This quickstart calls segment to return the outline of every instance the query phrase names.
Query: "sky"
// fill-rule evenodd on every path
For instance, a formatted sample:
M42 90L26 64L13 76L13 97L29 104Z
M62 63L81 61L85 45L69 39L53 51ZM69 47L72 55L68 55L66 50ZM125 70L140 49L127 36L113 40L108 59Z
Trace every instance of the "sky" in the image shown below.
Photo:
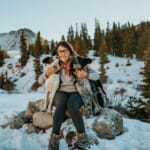
M106 30L106 25L108 20L110 22L110 26L112 25L113 21L118 22L122 25L129 21L130 23L134 24L138 24L142 21L150 21L150 0L0 0L0 33L4 33L17 30L21 28L28 28L32 30L32 31L36 33L39 31L41 32L41 36L49 40L53 39L58 41L61 40L61 35L67 35L68 29L71 24L75 28L77 22L79 30L81 23L86 22L89 34L92 38L94 34L95 17L98 19L102 29Z

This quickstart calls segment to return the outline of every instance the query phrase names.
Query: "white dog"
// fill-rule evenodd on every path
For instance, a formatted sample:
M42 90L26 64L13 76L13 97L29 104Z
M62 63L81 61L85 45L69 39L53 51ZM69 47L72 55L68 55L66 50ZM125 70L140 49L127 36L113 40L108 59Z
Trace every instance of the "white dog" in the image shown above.
M41 84L45 81L45 87L46 91L45 95L44 106L42 110L42 111L46 111L46 109L48 113L52 113L52 105L55 94L57 89L58 89L59 85L60 75L59 73L57 73L50 75L46 80L46 82L45 79L44 74L40 76L39 81L38 79L39 84ZM46 64L47 68L52 67L56 68L58 72L60 70L59 61L60 60L55 57L53 57L52 63L48 64ZM49 96L50 92L51 94L50 100L49 101Z

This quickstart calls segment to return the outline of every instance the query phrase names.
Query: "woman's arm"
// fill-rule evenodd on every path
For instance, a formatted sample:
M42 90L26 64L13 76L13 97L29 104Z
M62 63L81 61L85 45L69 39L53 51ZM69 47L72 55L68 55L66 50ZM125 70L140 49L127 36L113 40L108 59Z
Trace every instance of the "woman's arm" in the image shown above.
M79 78L89 78L89 74L84 70L79 70L77 68L75 72L74 70L74 74Z
M99 72L94 69L90 66L88 65L90 64L86 65L84 70L78 70L78 69L73 73L79 78L85 78L93 80L98 80L99 78Z
M46 79L48 78L45 76L45 72L41 75L40 76L38 79L38 83L40 84L44 84Z
M45 70L43 74L39 76L41 77L38 78L38 83L41 84L43 84L48 77L53 74L57 71L55 67L50 67L46 70Z

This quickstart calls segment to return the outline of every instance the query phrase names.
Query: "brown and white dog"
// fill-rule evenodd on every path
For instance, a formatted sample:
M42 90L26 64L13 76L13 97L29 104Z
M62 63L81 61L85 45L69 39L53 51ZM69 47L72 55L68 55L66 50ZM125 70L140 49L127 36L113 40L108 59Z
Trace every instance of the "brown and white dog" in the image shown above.
M53 112L52 111L52 107L53 99L55 95L56 91L57 90L59 86L59 82L60 74L56 72L56 73L51 75L46 79L45 84L45 90L46 88L45 95L44 106L42 110L43 111L47 111L49 113ZM54 56L55 57L48 57L43 60L43 63L46 63L46 66L47 68L52 67L56 68L57 71L61 70L60 69L59 63L59 59L58 58ZM51 94L50 99L49 101L49 94Z

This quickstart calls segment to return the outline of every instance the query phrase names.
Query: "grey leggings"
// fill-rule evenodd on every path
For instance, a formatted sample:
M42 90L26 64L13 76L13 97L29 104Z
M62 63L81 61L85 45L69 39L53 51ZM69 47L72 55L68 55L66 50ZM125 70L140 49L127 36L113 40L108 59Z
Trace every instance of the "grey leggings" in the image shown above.
M59 134L60 128L61 128L61 124L65 121L65 113L66 109L68 110L71 116L73 123L74 124L76 128L78 133L86 132L85 131L85 129L83 119L81 114L79 110L79 109L83 104L82 99L78 92L69 92L57 91L54 98L54 101L53 101L56 108L53 119L53 128L52 133Z

